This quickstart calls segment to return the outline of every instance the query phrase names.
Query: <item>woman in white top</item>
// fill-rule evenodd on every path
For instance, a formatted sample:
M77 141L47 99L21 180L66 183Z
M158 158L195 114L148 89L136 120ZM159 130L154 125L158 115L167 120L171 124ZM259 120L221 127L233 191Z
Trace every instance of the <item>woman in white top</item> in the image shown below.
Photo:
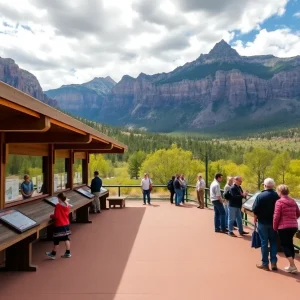
M141 186L143 194L143 198L144 204L142 205L146 205L146 198L147 196L147 201L149 205L151 205L150 200L150 192L152 188L152 181L149 177L147 173L146 174L145 172L144 177L141 181Z
M224 195L229 189L230 191L232 184L233 186L233 177L229 176L227 178L227 182L224 188ZM225 220L226 228L228 228L228 211L229 201L225 199L224 200L224 207L226 215L225 216Z

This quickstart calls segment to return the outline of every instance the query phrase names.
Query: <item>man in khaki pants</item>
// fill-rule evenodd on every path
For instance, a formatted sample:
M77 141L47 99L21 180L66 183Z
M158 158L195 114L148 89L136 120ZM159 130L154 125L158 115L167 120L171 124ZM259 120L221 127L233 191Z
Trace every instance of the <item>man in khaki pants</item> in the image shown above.
M203 176L199 175L197 177L198 181L197 179L196 189L197 193L197 197L199 204L198 208L203 209L204 209L204 196L205 186L205 182L202 177Z

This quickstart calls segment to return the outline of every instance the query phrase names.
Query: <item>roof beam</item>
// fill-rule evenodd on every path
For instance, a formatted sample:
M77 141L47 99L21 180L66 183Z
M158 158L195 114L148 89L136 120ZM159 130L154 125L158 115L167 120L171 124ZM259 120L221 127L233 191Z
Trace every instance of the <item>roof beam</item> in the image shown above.
M30 119L26 118L21 118L17 120L12 120L8 121L5 119L0 119L0 131L3 132L45 132L49 130L51 126L49 118L43 115L38 118Z
M62 133L46 132L41 134L37 133L33 134L34 133L24 133L20 134L16 133L7 133L5 137L5 142L9 144L14 143L26 143L53 144L86 144L90 143L92 139L90 135L86 135L70 134ZM64 149L71 149L68 145L68 147ZM83 147L85 146L80 146Z
M74 144L62 145L64 144L59 145L55 145L55 150L71 149L74 150L79 151L96 150L100 151L101 150L109 150L113 149L113 145L111 144L92 143L87 144L83 145L79 144Z
M120 154L124 153L124 149L114 148L110 150L106 149L92 150L88 150L88 153L91 154L110 154L108 153L115 154Z

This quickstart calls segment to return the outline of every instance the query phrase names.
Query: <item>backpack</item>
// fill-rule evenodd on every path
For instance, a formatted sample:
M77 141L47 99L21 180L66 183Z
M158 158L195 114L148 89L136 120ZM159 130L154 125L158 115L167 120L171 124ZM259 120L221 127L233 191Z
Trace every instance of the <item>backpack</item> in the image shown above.
M226 200L230 200L231 196L231 190L230 189L228 190L224 193L224 197Z
M167 185L168 190L171 191L173 187L173 181L171 180L170 179Z

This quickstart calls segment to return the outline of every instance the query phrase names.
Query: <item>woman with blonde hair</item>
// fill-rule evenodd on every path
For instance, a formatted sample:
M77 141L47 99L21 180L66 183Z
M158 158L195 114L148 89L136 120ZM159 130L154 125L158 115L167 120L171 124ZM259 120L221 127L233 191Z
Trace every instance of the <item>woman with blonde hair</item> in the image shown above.
M228 176L227 178L227 182L224 188L224 194L231 189L231 187L233 184L233 178L232 176ZM225 199L224 198L224 203L223 203L225 211L225 220L226 228L228 228L228 211L229 201Z
M277 187L277 192L280 198L280 199L276 201L273 222L273 229L278 232L283 250L285 255L289 262L289 266L285 267L285 271L289 273L297 273L297 269L294 262L295 254L293 242L293 238L298 229L298 224L297 220L300 216L300 212L298 206L296 202L293 198L289 197L289 191L288 186L282 184Z

